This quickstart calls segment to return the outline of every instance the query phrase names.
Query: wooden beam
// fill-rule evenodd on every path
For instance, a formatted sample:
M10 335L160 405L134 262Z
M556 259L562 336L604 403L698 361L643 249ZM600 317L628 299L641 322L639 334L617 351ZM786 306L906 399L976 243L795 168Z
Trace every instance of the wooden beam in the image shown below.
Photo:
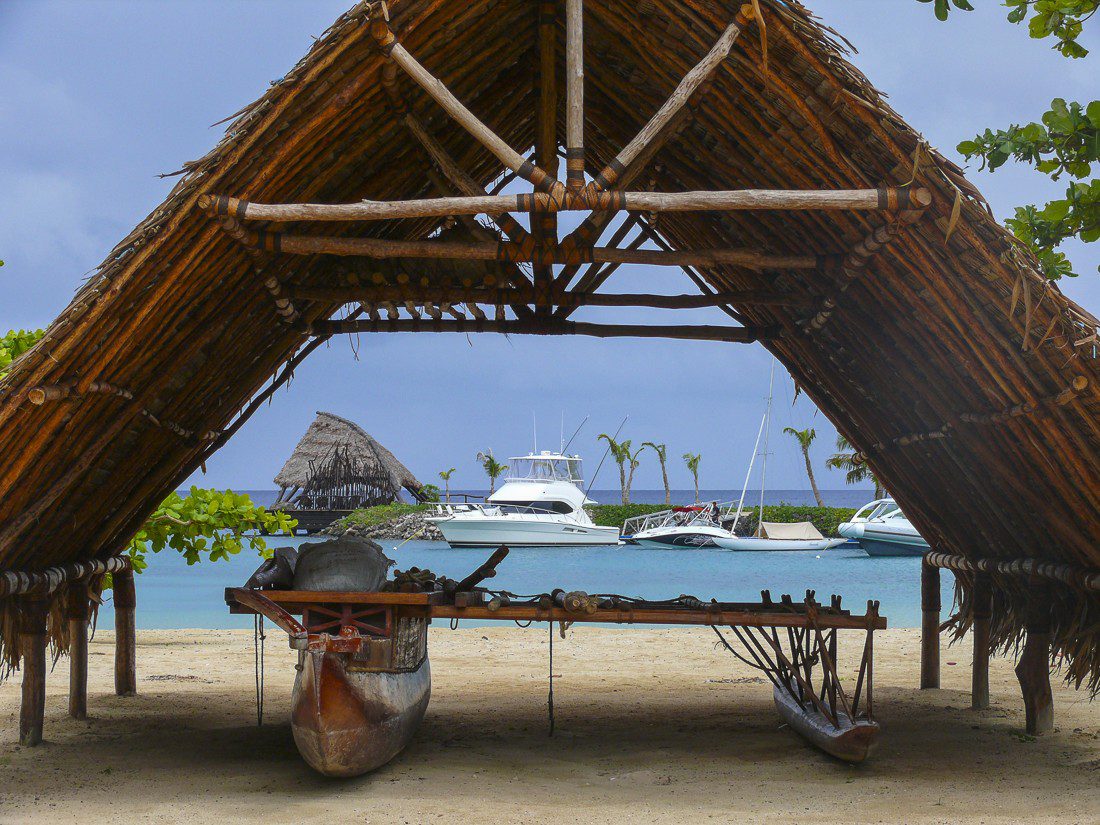
M972 709L980 710L990 708L989 673L992 589L991 576L987 573L979 572L975 576L972 590L973 608L972 612L973 622L971 630L973 645L972 680Z
M723 60L728 56L732 46L754 15L752 5L746 4L741 6L735 17L706 56L685 75L672 94L637 135L595 178L595 184L602 189L612 189L625 169L636 159L685 105L700 86L711 77Z
M777 337L778 331L743 327L693 326L609 325L548 319L504 321L471 319L455 320L424 320L411 318L392 320L335 320L314 322L314 333L319 335L367 333L372 332L450 332L459 333L488 332L504 334L557 335L579 335L603 338L624 337L659 338L747 343Z
M32 597L20 600L18 613L19 647L22 657L22 671L21 702L19 720L19 740L21 745L29 747L37 746L43 739L45 697L47 626L48 603L44 599Z
M941 604L940 581L940 569L922 560L921 577L922 624L920 689L938 689L940 685L940 618Z
M566 0L566 145L567 188L572 191L578 191L584 188L585 157L584 152L584 57L583 24L583 0Z
M133 570L128 568L113 574L112 578L115 619L115 689L118 696L136 696L136 625L135 621L136 595Z
M88 640L88 629L90 612L88 591L85 583L71 584L66 592L65 615L68 626L69 645L68 650L70 673L68 706L70 715L75 719L82 720L87 718Z
M536 162L551 175L557 178L558 168L557 138L556 3L552 0L540 0L538 7L538 43L539 49L538 82L538 117L535 142ZM544 211L538 214L531 214L531 227L536 247L542 248L548 241L552 246L557 244L557 215L551 211ZM533 267L535 291L544 300L536 301L536 313L546 314L548 305L548 294L552 287L553 273L552 265L540 264Z
M1033 736L1051 732L1054 726L1053 698L1050 683L1051 608L1049 588L1035 576L1029 586L1029 599L1026 620L1026 640L1015 669L1021 688L1025 706L1026 732Z
M283 222L298 221L349 222L484 214L495 217L510 211L542 212L581 211L622 211L655 212L788 210L793 211L889 211L923 209L931 203L931 195L927 189L903 186L873 189L837 190L755 190L692 191L675 193L636 191L567 192L560 198L552 198L542 193L521 193L510 195L473 194L464 196L397 201L365 201L343 204L265 204L219 195L202 195L198 205L217 217L230 217L238 220ZM444 172L462 190L468 192L478 187L453 168L437 161ZM442 149L426 132L420 133L417 128L413 132L435 158L434 148Z
M520 244L342 237L308 236L248 230L230 234L244 244L271 252L301 255L325 254L377 258L409 258L521 262L547 264L600 263L638 264L660 266L740 266L752 269L815 269L822 265L824 259L810 255L774 255L748 249L725 248L667 251L602 247L566 249L562 244L554 248L533 251Z
M481 287L423 287L416 285L378 287L369 285L332 287L300 285L287 285L286 290L296 299L336 303L365 302L376 303L392 301L423 303L468 302L483 304L539 304L539 299L534 289L489 289ZM605 293L574 291L555 291L549 295L549 304L570 307L596 306L609 307L643 307L669 309L687 309L719 306L729 303L804 307L810 305L810 300L803 296L763 290L726 291L713 294L693 294L667 295L636 293Z
M376 4L371 11L371 33L382 52L396 63L442 107L454 120L492 153L508 168L527 180L539 191L561 193L565 188L544 170L530 162L510 146L454 96L446 86L423 67L397 40L387 22L383 4Z

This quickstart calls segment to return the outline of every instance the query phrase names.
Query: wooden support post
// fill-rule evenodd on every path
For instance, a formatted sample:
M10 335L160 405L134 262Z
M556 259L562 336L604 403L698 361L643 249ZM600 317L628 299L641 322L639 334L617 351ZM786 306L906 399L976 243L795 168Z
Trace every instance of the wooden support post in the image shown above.
M992 582L988 573L978 572L975 576L972 597L974 601L972 634L973 639L972 688L972 709L979 710L988 708L990 704L989 680L990 636L992 593Z
M584 187L585 156L584 151L584 67L583 44L583 0L566 0L566 153L567 185L570 190L577 191Z
M20 601L19 630L19 643L22 656L22 691L19 724L19 740L21 745L31 747L38 745L43 738L45 694L47 626L48 603L43 599L30 597Z
M940 581L940 569L922 561L921 583L922 621L920 689L938 689L940 685L940 618L941 604Z
M539 104L535 145L537 164L556 179L558 172L557 135L556 32L556 4L551 0L540 0L538 7L538 37L539 51L538 88ZM545 246L556 247L558 242L556 213L548 211L537 214L531 213L531 225L536 247L541 248ZM553 280L553 269L551 265L539 264L533 267L535 293L539 299L535 303L536 315L549 315L550 294Z
M120 696L132 696L136 694L136 625L135 620L136 594L133 571L129 569L113 573L113 601L115 613L116 646L115 655L115 684L116 694Z
M88 641L89 601L86 582L79 582L70 585L66 594L65 615L68 625L69 646L68 650L70 671L69 690L69 714L75 719L82 720L87 718Z
M1034 577L1030 586L1025 645L1015 670L1023 695L1026 717L1026 732L1034 736L1053 731L1053 700L1050 682L1050 644L1051 638L1049 592Z

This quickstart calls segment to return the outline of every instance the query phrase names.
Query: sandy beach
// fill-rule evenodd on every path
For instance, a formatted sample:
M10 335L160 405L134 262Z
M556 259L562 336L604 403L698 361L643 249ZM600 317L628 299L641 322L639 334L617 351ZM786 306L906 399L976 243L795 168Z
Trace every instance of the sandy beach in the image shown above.
M315 821L416 823L474 818L500 823L541 821L678 822L1057 822L1061 824L1100 822L1100 705L1056 684L1056 731L1037 740L1023 735L1023 711L1010 660L994 659L991 675L992 709L978 713L969 709L969 644L944 649L943 690L918 691L918 631L890 630L876 636L876 715L886 730L880 750L867 764L855 768L823 756L778 723L769 687L758 674L717 649L707 628L656 630L573 628L555 644L556 734L547 737L547 629L537 626L524 631L509 627L430 631L433 695L427 717L412 745L392 763L367 777L336 781L314 774L297 756L287 721L294 657L280 631L270 629L266 647L265 724L256 727L252 633L237 631L149 631L138 634L139 696L126 699L113 696L111 633L99 632L91 645L89 716L83 723L66 716L67 660L62 659L49 678L44 745L25 749L17 746L18 676L0 687L0 823L71 822L293 823ZM841 661L855 666L856 638L841 645Z

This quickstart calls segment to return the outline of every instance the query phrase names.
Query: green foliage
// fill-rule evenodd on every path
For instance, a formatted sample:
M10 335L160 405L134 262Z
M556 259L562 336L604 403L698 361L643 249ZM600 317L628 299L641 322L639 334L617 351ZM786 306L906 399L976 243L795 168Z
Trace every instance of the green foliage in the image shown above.
M783 432L795 438L803 451L808 451L813 442L816 438L816 431L813 427L803 430L797 430L791 427L785 427Z
M856 454L852 444L842 435L838 434L836 441L836 448L838 452L825 461L827 467L843 471L846 473L845 479L847 484L852 485L867 481L873 482L875 486L875 498L882 498L882 486L865 462L856 462L855 458Z
M1093 174L1093 165L1100 160L1100 101L1094 101L1085 106L1058 98L1042 116L1041 122L1010 126L1004 130L989 130L959 144L957 150L968 158L980 157L983 169L994 171L1009 160L1029 164L1056 182L1064 175L1073 178L1068 184L1064 198L1051 201L1041 208L1031 205L1019 207L1006 224L1017 237L1035 251L1045 275L1052 279L1075 275L1070 262L1057 248L1067 238L1078 237L1085 242L1100 240L1100 179L1082 180Z
M425 505L408 504L403 502L394 502L394 503L355 510L340 520L339 524L345 527L355 526L370 527L418 512L426 511L430 508Z
M665 504L611 504L591 505L585 508L595 523L600 526L610 526L621 527L626 519L640 515L645 515L669 509Z
M1003 5L1008 9L1007 20L1015 25L1027 21L1030 38L1036 39L1055 38L1054 49L1066 57L1082 58L1090 52L1077 42L1085 22L1095 14L1100 6L1100 0L1004 0ZM942 21L947 21L951 7L966 11L974 11L973 6L966 0L917 0L921 2L933 4L935 16Z
M637 451L632 452L632 440L628 439L621 441L616 441L614 437L605 433L601 433L596 440L607 440L608 448L619 469L621 493L621 498L624 505L629 503L629 496L634 473L640 463L638 457L647 445L643 444ZM626 472L629 467L629 476Z
M429 503L438 502L442 499L440 495L441 491L437 485L432 484L428 484L423 486L418 490L422 501Z
M135 570L139 572L147 567L146 556L147 552L158 553L168 547L180 553L190 565L196 564L205 556L211 561L225 560L241 551L246 544L265 558L268 554L265 541L257 532L290 532L298 523L284 511L270 511L254 505L249 496L228 490L222 491L203 489L192 486L186 498L174 492L149 517L126 549L133 560Z
M45 335L44 330L20 330L8 331L0 340L0 378L4 377L9 370L12 362L28 350L40 339Z
M495 491L496 479L508 469L508 465L498 462L494 457L491 449L483 452L479 452L476 457L489 477L490 481L490 494Z

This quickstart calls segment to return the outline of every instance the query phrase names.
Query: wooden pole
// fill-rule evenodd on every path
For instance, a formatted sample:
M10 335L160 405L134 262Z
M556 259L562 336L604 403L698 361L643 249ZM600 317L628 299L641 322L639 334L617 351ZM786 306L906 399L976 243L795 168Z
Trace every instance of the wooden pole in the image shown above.
M1051 621L1048 589L1036 577L1031 583L1026 624L1026 638L1024 648L1015 669L1022 691L1025 706L1026 722L1026 732L1032 736L1051 732L1054 726L1053 699L1050 683L1050 663Z
M518 153L459 101L443 83L424 68L396 39L384 17L380 12L382 6L376 6L372 12L371 33L381 50L399 66L419 85L462 127L499 159L505 166L530 182L537 190L560 193L565 188L557 180Z
M973 605L973 618L972 709L979 710L988 708L990 704L989 679L990 640L992 593L992 582L988 573L976 573L972 591Z
M539 47L538 92L539 107L535 145L537 164L556 178L558 173L557 132L556 19L556 4L551 0L540 0L538 7L538 41ZM536 246L540 248L548 243L552 246L557 246L557 214L551 210L531 215L531 226ZM540 264L533 267L535 290L538 299L535 303L536 313L544 314L548 313L549 295L553 280L553 269L551 265Z
M320 335L368 333L373 332L450 332L461 333L486 332L506 334L557 335L582 335L602 338L629 337L717 341L736 343L747 343L774 338L779 332L769 329L697 325L693 326L611 325L557 320L553 318L506 321L472 319L438 320L406 318L400 319L356 320L352 321L336 320L314 322L314 333Z
M388 286L324 287L291 285L285 288L295 299L335 303L399 301L406 302L472 302L486 304L538 303L539 299L534 289L429 287L410 286L400 287ZM569 308L588 306L615 307L640 307L673 309L707 308L731 303L748 305L805 307L811 305L811 299L805 296L762 290L738 290L707 294L664 295L636 293L602 293L586 291L555 291L548 296L550 303Z
M921 666L920 689L938 689L940 685L940 614L941 608L940 569L922 561L921 577L922 625L921 648Z
M36 746L42 742L43 736L45 695L47 626L48 602L43 599L31 597L19 601L19 640L23 671L19 725L19 740L21 745L29 747Z
M709 78L728 55L734 43L754 15L752 6L746 3L738 11L734 20L725 30L707 55L685 75L672 94L637 135L595 178L596 185L602 189L612 189L624 170L632 163L686 104L698 88Z
M115 613L116 646L115 653L115 693L120 696L136 696L136 625L135 620L136 596L133 569L126 569L113 574L113 601Z
M87 718L88 643L89 601L86 583L78 583L69 586L66 596L65 617L68 623L69 646L68 650L70 671L69 690L69 713L74 719L83 720Z
M221 195L200 195L199 206L216 217L228 217L243 221L287 222L291 221L354 222L485 214L495 218L512 210L552 214L565 211L620 211L655 212L788 210L793 211L911 211L925 208L932 198L927 189L902 186L873 189L832 190L764 190L756 189L676 192L615 191L568 193L559 198L553 198L543 193L520 193L511 195L469 194L461 196L395 201L363 201L341 204L294 203L288 204L259 203ZM453 163L445 153L436 159L437 142L418 125L411 130L455 186L462 191L471 192L477 186L449 166Z
M567 249L560 245L550 249L532 250L524 245L509 243L462 242L429 240L406 240L292 235L279 233L246 231L236 236L242 243L272 252L303 255L327 254L345 256L379 258L412 258L539 263L543 264L600 263L637 264L661 266L711 266L732 265L755 269L788 269L811 270L821 267L822 259L811 255L772 255L748 249L729 248L668 251L601 247Z
M584 64L583 31L583 0L566 0L566 154L567 186L570 191L580 191L584 186L585 157L584 152Z

